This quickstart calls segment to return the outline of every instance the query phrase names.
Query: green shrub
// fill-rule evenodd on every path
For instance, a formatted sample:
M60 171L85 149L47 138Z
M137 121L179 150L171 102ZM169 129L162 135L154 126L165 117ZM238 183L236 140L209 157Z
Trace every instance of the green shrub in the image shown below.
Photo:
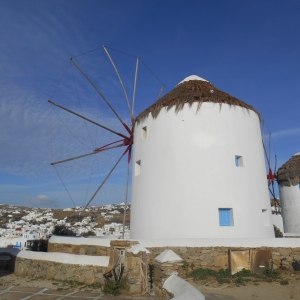
M252 280L247 278L248 277L256 277L256 275L254 274L249 270L242 269L241 271L233 275L231 275L231 273L229 269L221 269L217 272L213 270L209 269L198 268L190 273L189 275L195 279L206 280L207 280L209 276L211 277L215 277L219 284L229 283L232 281L238 286L247 284L245 283Z
M182 268L186 271L188 270L189 266L189 265L185 260L182 262L183 264Z
M65 236L76 236L76 233L70 229L68 228L64 225L56 225L54 228L53 233L54 235Z
M280 272L275 270L270 270L266 269L268 270L264 270L263 275L265 275L267 277L271 278L275 278L275 279L279 277L280 276Z
M274 231L276 239L277 238L283 238L283 234L277 226L273 225L274 227Z
M249 270L247 270L243 268L243 269L232 276L237 277L252 277L255 275Z
M85 232L81 234L81 236L86 237L91 236L95 236L96 235L94 231L87 231L89 232Z
M209 277L207 276L215 276L217 272L210 269L207 269L199 268L197 269L192 271L190 274L194 279L198 279L205 280Z
M125 280L122 280L118 282L111 281L107 281L104 286L103 290L104 294L108 294L113 295L115 296L120 295L122 290L128 290L129 288Z
M236 286L238 286L238 287L242 285L246 285L245 280L243 277L240 276L239 275L235 281Z
M283 280L279 282L281 283L279 284L284 285L288 285L289 284L288 280Z

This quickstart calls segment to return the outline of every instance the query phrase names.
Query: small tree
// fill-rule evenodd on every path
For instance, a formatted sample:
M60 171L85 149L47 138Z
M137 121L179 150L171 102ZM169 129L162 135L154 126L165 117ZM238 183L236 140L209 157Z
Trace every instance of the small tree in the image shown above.
M41 239L39 240L35 240L31 242L30 246L30 250L32 251L36 251L47 252L48 244L48 240L45 240Z
M87 231L89 232L85 232L81 234L82 236L86 237L91 236L95 236L96 235L95 232L91 231Z
M64 225L56 225L54 228L53 233L54 235L65 236L76 236L76 233L72 230L68 228Z
M277 226L273 225L274 227L274 231L276 239L277 238L283 238L283 234Z

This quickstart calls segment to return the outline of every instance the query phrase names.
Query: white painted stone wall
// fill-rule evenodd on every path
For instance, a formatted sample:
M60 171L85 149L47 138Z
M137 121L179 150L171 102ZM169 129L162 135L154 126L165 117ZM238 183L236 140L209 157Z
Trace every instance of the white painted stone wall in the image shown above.
M149 239L125 240L129 242L132 241L137 241L141 245L147 248L151 248L156 247L160 248L165 247L233 247L235 248L242 247L255 248L259 247L292 248L300 248L300 238L285 238L263 238L265 239L257 238L250 239L248 238L228 238L224 237L222 238L200 238L190 239L186 238L166 239ZM65 244L76 245L80 245L77 237L68 237L67 239L64 237L54 237L54 236L50 239L49 243ZM121 241L117 239L109 241L107 244L107 240L91 238L84 238L86 245L96 245L110 247L110 243L113 242ZM11 251L20 252L16 249L0 249L0 252L8 250Z
M284 233L283 223L283 219L281 215L272 214L272 216L273 224L280 229L281 232Z
M289 186L280 186L279 184L279 188L281 203L281 211L283 220L284 232L287 233L299 233L300 235L300 190L298 186L299 185L287 187Z
M255 112L240 107L223 104L203 103L200 110L196 112L198 103L194 103L190 108L186 103L182 111L175 113L174 107L168 111L163 108L156 120L150 116L143 122L135 126L135 138L131 218L131 238L136 239L195 238L261 238L274 237L271 213L259 119ZM233 226L219 226L219 208L233 208ZM235 167L235 155L242 155L243 167ZM146 138L141 131L146 126ZM136 175L135 168L140 169L140 175ZM134 164L140 160L140 166Z

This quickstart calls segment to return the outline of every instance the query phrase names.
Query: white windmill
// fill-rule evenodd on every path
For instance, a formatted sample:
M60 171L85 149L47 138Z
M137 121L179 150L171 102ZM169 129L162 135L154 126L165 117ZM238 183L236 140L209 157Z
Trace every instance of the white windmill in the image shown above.
M287 233L295 233L300 234L300 152L294 155L285 163L278 169L277 176L277 180L279 187L280 198L281 204L281 212L283 220L284 232Z
M270 203L265 172L264 152L260 127L260 115L252 106L218 89L205 79L194 75L184 79L171 91L141 113L136 119L134 128L135 139L131 217L131 238L147 238L151 239L180 238L263 238L274 237Z

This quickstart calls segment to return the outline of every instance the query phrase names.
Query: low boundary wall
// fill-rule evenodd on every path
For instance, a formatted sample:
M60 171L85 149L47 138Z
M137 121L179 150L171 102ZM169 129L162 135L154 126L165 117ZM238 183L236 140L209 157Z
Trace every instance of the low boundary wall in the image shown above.
M56 252L74 254L82 255L97 256L110 256L110 239L91 238L75 237L66 237L54 236L49 240L48 247L48 252Z
M91 238L52 237L49 242L49 253L42 252L22 251L4 248L0 249L0 255L5 253L13 257L10 268L16 275L25 277L61 280L72 280L90 284L96 282L105 283L103 274L115 267L118 273L124 267L124 275L130 287L129 294L143 294L151 290L153 279L153 273L150 269L155 265L155 258L167 249L172 250L191 266L195 268L207 268L216 270L229 268L229 250L271 250L272 256L273 268L278 269L283 260L286 268L292 270L292 263L294 259L300 261L300 238L248 239L200 239L144 240L115 240ZM180 276L185 277L181 265L176 270ZM162 271L167 274L173 270Z
M200 267L218 270L221 268L225 269L229 267L229 249L234 250L262 249L260 250L271 249L274 269L280 268L281 259L286 258L286 263L288 268L292 269L291 264L294 259L300 261L300 238L279 238L257 239L225 239L188 239L140 240L129 240L127 241L138 243L147 248L150 252L149 256L150 262L154 262L155 257L165 250L170 249L180 256L184 260L190 264L193 264L196 268ZM50 251L79 254L98 255L110 255L111 251L111 242L120 240L113 240L97 238L52 237L49 242Z
M70 280L78 281L87 284L91 284L97 282L104 283L104 279L103 274L108 271L109 257L107 256L98 257L81 255L74 255L62 253L47 253L43 252L21 251L14 249L1 248L0 250L0 254L10 255L12 258L9 268L11 270L18 276L24 277L48 279L61 280L61 281Z

